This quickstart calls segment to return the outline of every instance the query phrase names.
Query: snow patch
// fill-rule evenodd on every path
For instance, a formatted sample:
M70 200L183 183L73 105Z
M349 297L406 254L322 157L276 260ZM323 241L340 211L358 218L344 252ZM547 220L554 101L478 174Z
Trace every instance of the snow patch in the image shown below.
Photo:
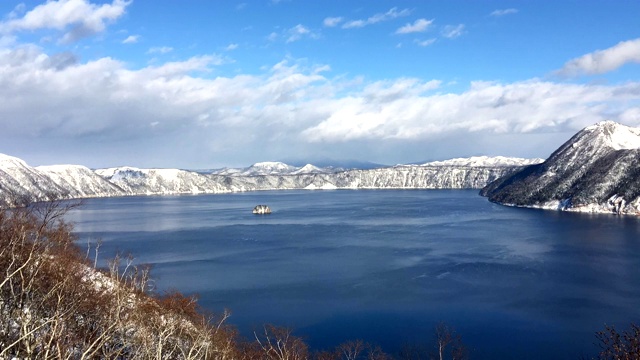
M305 187L304 189L309 190L334 190L338 188L338 187L333 184L329 183L325 183L320 186L318 186L312 183Z
M163 178L164 180L169 181L178 181L179 179L179 175L184 172L184 171L176 169L154 169L150 170L152 171L157 175Z
M311 164L306 164L306 165L290 173L293 175L301 174L316 173L323 172L323 170Z

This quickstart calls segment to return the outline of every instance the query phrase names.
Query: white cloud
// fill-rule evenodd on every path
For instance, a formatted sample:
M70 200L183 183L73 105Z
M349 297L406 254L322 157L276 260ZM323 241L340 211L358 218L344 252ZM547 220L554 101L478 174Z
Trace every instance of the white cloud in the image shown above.
M298 24L288 30L287 31L288 37L286 41L288 43L296 41L301 39L303 36L311 34L310 30L304 26L300 24Z
M396 34L406 34L420 32L425 32L433 22L433 20L427 20L422 18L417 20L413 23L408 23L396 30Z
M55 66L60 62L44 54L34 47L26 47L0 53L0 66L7 69L0 77L0 82L7 86L0 89L0 103L3 108L0 112L4 115L16 110L10 121L0 121L12 132L27 134L32 130L36 134L44 135L50 131L51 136L66 136L73 137L102 132L107 136L111 131L115 137L119 131L124 136L132 132L141 135L149 119L163 123L180 124L185 118L181 112L191 113L202 111L204 103L225 96L233 91L222 83L228 83L228 79L219 82L202 80L187 75L194 71L208 71L211 66L223 62L218 56L203 56L191 58L185 61L168 63L155 67L149 67L134 71L126 69L124 64L109 58L105 58L83 64L69 63L65 66ZM30 110L27 95L31 91L34 97L33 103L42 106L42 113L36 115L35 108ZM27 115L34 117L23 122L15 120ZM209 109L214 110L216 105L206 105ZM244 79L238 79L237 84L243 83ZM193 111L188 108L195 105Z
M236 50L239 46L237 43L232 43L227 46L226 46L225 50L228 51Z
M0 142L9 150L12 144L30 144L29 148L44 154L55 145L55 159L88 165L127 164L142 166L204 166L214 161L248 164L252 161L321 154L328 157L348 156L377 161L401 161L418 160L447 150L446 156L461 156L505 148L512 152L501 155L527 155L513 152L528 149L540 157L540 142L523 141L529 134L574 131L600 120L608 119L639 123L640 82L611 85L557 83L535 79L513 83L473 82L462 92L452 93L440 81L406 78L369 82L361 78L331 77L328 65L304 66L292 59L278 63L259 75L203 76L226 60L218 55L201 56L133 70L111 57L82 63L70 53L48 55L35 46L23 46L9 50L0 50ZM94 164L75 160L84 155ZM483 140L489 145L480 149L478 143Z
M336 26L343 21L343 18L341 17L328 17L323 20L323 25L326 27L334 27Z
M382 141L386 139L425 139L453 133L466 134L483 131L497 133L527 133L545 129L566 126L576 129L610 117L612 108L607 105L625 101L617 98L617 92L623 92L627 98L640 99L640 93L635 93L640 87L640 83L635 83L632 90L616 87L558 84L534 80L509 84L486 82L474 82L467 91L460 94L446 93L429 94L424 92L435 87L420 82L405 79L385 84L373 84L366 87L361 93L340 99L340 106L326 119L320 123L304 130L304 135L314 142L340 142L371 139Z
M99 5L90 3L85 0L59 0L57 1L49 1L44 4L40 5L25 13L23 17L16 17L0 23L0 32L11 33L18 31L29 31L41 29L52 29L63 31L62 42L71 42L104 31L108 22L114 21L124 14L126 8L132 1L115 0L110 4Z
M436 39L434 38L429 38L431 39L421 40L414 40L414 41L418 46L425 47L431 45L436 42Z
M443 28L441 32L441 33L443 37L451 39L456 38L464 34L465 25L463 24L459 24L457 25L448 25Z
M147 73L159 76L165 77L180 76L195 71L205 72L209 71L211 66L220 65L225 63L225 59L216 55L205 55L203 56L196 56L184 61L170 62L165 63L159 66L151 66L141 70L141 73Z
M11 35L0 35L0 49L6 48L12 46L16 44L17 39L15 36Z
M279 34L273 31L268 37L267 35L267 40L272 42L278 40L281 36L285 41L287 43L291 43L306 38L317 39L321 36L307 27L301 24L297 24L297 25L283 31Z
M490 15L490 16L497 17L505 16L506 15L518 13L518 10L514 8L509 8L507 9L498 9L493 11Z
M350 20L343 25L342 28L347 29L356 28L360 28L365 26L369 24L364 20Z
M633 126L640 126L640 107L634 107L636 108L631 108L626 110L619 116L619 120L624 123Z
M576 76L585 74L589 75L606 73L617 69L628 63L640 63L640 38L621 42L614 46L603 50L599 50L569 61L556 73L563 76Z
M131 35L122 41L123 44L130 44L137 43L139 40L140 36L138 35Z
M372 16L366 19L353 20L345 22L342 27L346 29L353 28L359 28L385 21L388 21L400 17L408 16L412 12L408 9L399 10L395 7L384 13L379 13Z
M167 46L163 46L161 47L152 47L146 52L149 54L165 54L173 51L174 49L171 47Z
M20 17L26 10L26 5L23 3L19 3L21 4L16 5L14 9L8 14L7 18L10 19L14 19Z

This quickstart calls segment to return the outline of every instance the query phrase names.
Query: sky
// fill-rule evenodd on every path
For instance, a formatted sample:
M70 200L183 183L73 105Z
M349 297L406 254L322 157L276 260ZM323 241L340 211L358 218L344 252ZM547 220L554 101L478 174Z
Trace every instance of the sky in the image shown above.
M545 158L581 128L606 119L640 127L640 2L635 0L528 1L288 0L188 0L110 0L4 1L0 2L0 153L18 157L31 165L80 164L94 168L121 166L197 169L246 166L263 160L295 163L360 160L389 165L483 155Z

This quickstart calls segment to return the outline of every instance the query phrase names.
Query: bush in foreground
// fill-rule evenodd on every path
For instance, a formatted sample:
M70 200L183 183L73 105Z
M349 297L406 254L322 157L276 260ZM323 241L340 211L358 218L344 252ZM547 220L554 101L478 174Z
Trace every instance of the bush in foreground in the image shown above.
M613 326L606 326L604 330L597 332L596 334L601 350L598 359L627 360L640 360L640 326L632 323L629 329L622 332L617 331Z
M54 202L38 204L11 210L0 210L0 326L0 358L59 359L119 358L134 359L208 359L236 359L235 330L224 323L229 314L217 317L203 315L194 299L174 292L158 298L146 294L148 283L148 269L133 267L131 259L114 258L108 270L100 271L93 268L75 244L71 226L63 220L63 215L72 206Z

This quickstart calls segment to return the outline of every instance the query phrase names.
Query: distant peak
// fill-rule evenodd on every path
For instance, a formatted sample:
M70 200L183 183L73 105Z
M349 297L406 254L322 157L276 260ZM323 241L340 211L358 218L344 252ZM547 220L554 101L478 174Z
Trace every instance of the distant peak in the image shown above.
M586 128L584 130L596 134L604 138L604 145L607 145L615 150L640 149L640 129L627 126L613 121L607 120L595 124Z
M286 164L281 162L260 162L253 164L252 167L265 168L274 168L282 167L286 167L290 166Z
M311 164L307 164L300 169L317 169L317 167Z
M21 159L8 155L0 153L0 165L3 167L28 167L27 163Z
M616 131L619 129L634 129L634 128L627 126L611 120L604 120L587 127L583 130L592 131L602 131L609 132Z
M608 126L623 125L611 120L603 120L593 125L593 127L601 127Z

